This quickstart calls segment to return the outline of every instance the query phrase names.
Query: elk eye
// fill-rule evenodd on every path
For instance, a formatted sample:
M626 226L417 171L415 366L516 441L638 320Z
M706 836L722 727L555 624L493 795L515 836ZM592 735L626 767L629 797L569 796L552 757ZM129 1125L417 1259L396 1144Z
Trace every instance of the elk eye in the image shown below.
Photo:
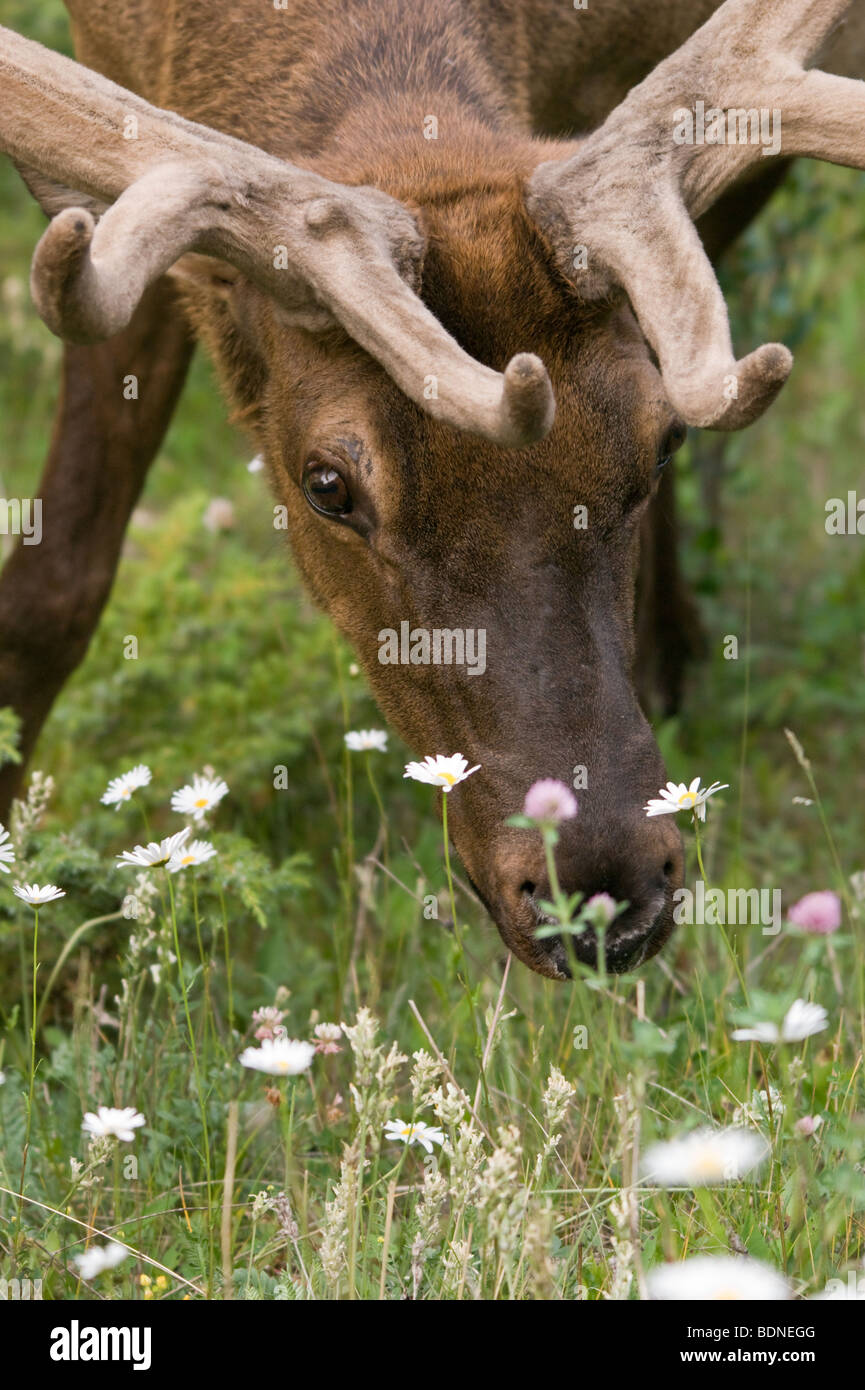
M677 420L667 429L660 446L656 465L656 469L659 474L670 460L672 456L681 446L684 442L687 434L687 429L682 421Z
M334 517L345 516L352 511L352 498L348 487L342 475L332 462L314 457L307 461L304 471L302 485L305 497L314 510L325 516Z

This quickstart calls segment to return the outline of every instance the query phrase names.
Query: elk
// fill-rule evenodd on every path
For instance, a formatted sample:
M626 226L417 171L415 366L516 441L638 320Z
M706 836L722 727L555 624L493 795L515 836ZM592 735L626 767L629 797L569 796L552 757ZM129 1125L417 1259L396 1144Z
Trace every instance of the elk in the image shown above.
M78 64L5 30L0 45L0 142L51 219L33 255L32 294L42 319L66 342L60 403L42 485L43 543L14 551L0 581L0 702L20 711L27 754L64 679L82 658L111 586L127 521L180 393L195 338L211 352L231 407L247 424L287 514L292 550L309 589L357 650L381 709L417 753L464 751L482 770L453 792L449 820L455 847L510 951L543 976L568 976L562 941L535 938L549 884L537 839L506 825L533 780L588 770L578 817L564 827L557 854L562 887L627 901L605 944L609 968L626 971L653 955L669 936L683 850L671 818L647 819L641 806L664 782L663 764L636 692L634 667L654 663L667 703L677 699L692 611L676 572L672 470L662 470L690 427L737 431L768 408L792 368L786 347L767 343L737 360L712 260L770 195L794 155L865 167L864 7L839 0L594 0L580 8L558 0L318 0L236 0L224 6L69 0ZM378 633L416 628L485 632L487 661L481 678L454 664L379 663ZM682 121L701 104L722 113L780 113L777 159L752 140L688 139ZM590 930L575 941L578 959L593 964L597 946ZM138 401L124 400L119 382L130 372L141 382ZM644 606L635 626L637 576ZM577 504L589 523L574 529Z

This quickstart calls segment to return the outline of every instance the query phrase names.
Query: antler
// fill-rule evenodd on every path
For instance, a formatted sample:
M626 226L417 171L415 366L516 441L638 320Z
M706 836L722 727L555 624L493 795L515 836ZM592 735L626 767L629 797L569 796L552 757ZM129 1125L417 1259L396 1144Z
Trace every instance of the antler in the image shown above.
M617 281L627 292L646 337L656 351L670 402L688 423L727 430L745 426L767 409L789 374L793 357L782 344L768 344L737 362L733 355L727 312L721 291L691 219L708 209L735 180L765 156L765 148L753 143L688 143L687 118L703 100L705 111L723 117L725 138L733 118L737 140L765 112L779 127L778 157L806 155L858 168L865 168L865 83L805 70L851 3L845 0L726 0L707 23L635 88L571 159L540 164L529 182L527 203L533 216L550 237L565 275L575 281L574 246L586 246L588 268L577 281L589 298L606 294Z
M17 163L110 206L98 221L83 207L68 207L52 219L35 252L31 281L34 301L53 332L78 342L116 334L128 322L146 286L189 250L213 255L232 264L290 311L311 306L327 310L422 409L451 425L515 448L528 445L547 433L555 413L552 389L543 363L527 353L515 357L502 375L474 360L451 338L406 281L416 281L424 245L413 216L397 201L373 188L344 186L266 154L259 149L155 107L89 69L5 29L0 29L0 144ZM431 376L438 391L424 394Z

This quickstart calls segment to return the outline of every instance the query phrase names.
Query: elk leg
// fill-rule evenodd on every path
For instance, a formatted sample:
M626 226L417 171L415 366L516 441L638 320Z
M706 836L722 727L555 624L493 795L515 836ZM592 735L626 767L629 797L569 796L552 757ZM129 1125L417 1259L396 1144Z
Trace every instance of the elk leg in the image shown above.
M0 820L4 820L41 728L63 684L83 658L111 590L127 525L182 388L194 345L171 284L163 278L146 293L126 330L111 339L93 346L65 346L61 389L49 452L38 495L42 503L42 538L39 544L17 546L0 574L0 707L10 706L22 717L22 764L0 767ZM137 380L137 399L124 398L132 393L131 377Z

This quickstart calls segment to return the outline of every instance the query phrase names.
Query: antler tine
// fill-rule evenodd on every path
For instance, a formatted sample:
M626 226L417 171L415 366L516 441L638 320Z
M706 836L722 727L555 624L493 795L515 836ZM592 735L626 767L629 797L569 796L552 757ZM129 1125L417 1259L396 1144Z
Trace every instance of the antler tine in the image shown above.
M85 208L67 208L52 220L35 251L32 274L33 297L47 325L60 335L85 342L117 333L128 322L146 286L189 250L228 260L285 307L295 310L300 299L325 308L423 410L446 423L510 447L527 446L544 436L555 411L549 378L537 359L517 356L502 375L469 357L424 305L407 281L416 278L424 247L415 219L399 202L376 189L344 186L266 154L259 149L155 107L83 66L4 29L0 29L0 145L17 163L111 205L98 221ZM123 138L130 116L136 124L135 139Z
M678 142L673 133L700 100L726 117L731 109L754 141L749 112L766 111L780 123L777 156L807 155L865 168L865 84L806 69L851 4L847 0L726 0L709 20L632 91L570 159L540 165L528 183L528 208L551 240L564 273L573 281L573 245L587 246L589 267L577 283L589 299L606 294L616 282L626 290L645 334L657 353L670 402L688 423L724 430L741 428L761 414L772 401L792 368L792 355L780 344L767 344L737 362L733 355L725 302L692 222L767 151L757 143L733 143Z

